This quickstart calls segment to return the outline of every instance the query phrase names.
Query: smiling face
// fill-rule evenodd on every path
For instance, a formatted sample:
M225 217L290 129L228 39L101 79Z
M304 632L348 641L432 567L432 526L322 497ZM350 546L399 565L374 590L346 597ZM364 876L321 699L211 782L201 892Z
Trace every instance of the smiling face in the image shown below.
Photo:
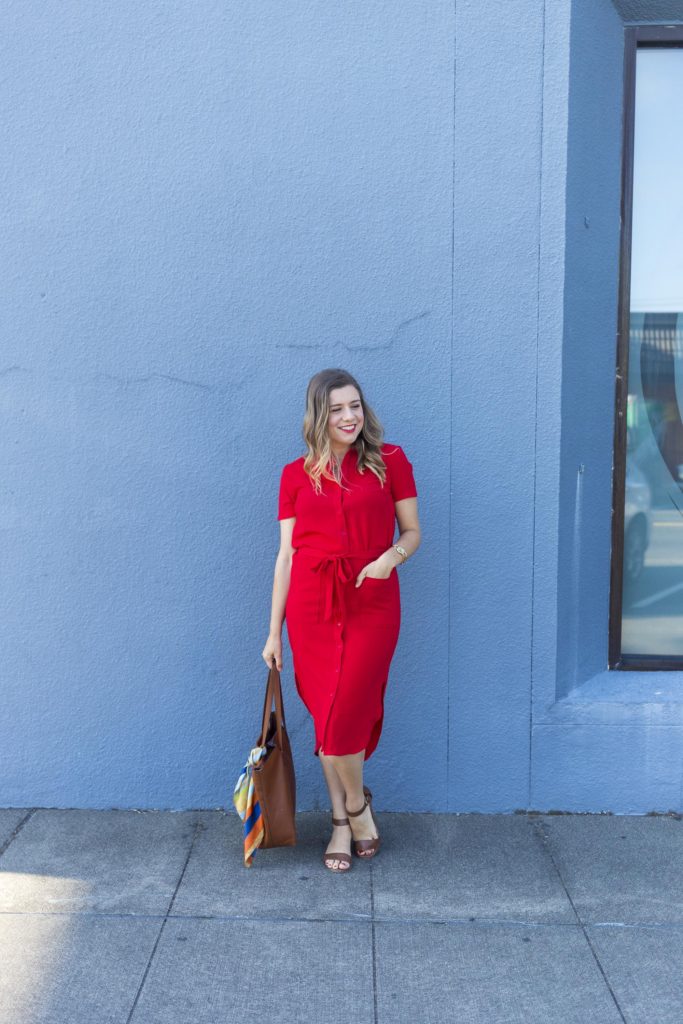
M342 455L359 436L364 420L362 405L358 391L352 384L341 388L332 389L330 393L328 428L332 449L337 455Z

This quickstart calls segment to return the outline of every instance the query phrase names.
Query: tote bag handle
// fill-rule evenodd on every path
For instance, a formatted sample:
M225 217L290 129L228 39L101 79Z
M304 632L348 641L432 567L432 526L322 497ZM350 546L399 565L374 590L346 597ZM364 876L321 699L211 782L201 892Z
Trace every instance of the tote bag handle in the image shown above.
M283 725L286 729L282 696L280 674L274 661L269 671L264 702L261 733L258 745L265 745L268 736L273 698L275 702L275 718L278 742L278 746L282 748L282 735Z

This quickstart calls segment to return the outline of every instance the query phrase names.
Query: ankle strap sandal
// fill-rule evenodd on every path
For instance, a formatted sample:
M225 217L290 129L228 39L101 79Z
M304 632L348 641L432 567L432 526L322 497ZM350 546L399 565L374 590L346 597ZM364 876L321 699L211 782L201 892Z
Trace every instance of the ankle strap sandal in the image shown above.
M362 807L357 811L352 812L346 806L346 811L348 815L353 817L361 815L369 804L371 815L375 828L378 833L377 838L371 839L353 840L353 849L357 856L368 859L376 855L379 849L381 840L379 834L379 830L372 806L372 793L365 785L363 788L365 800Z
M323 863L328 870L339 873L347 873L350 869L352 865L352 859L346 852L331 852L323 854ZM332 821L334 825L350 825L349 818L338 819L333 816ZM343 868L341 867L334 868L327 864L327 860L337 860L348 866Z

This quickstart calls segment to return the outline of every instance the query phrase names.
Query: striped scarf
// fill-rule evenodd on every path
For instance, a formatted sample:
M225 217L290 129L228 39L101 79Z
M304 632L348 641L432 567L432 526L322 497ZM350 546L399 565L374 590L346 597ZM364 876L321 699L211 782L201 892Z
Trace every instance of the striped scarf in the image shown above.
M264 837L264 830L263 819L259 802L256 798L252 774L253 768L264 755L267 747L261 746L255 746L251 751L243 770L238 779L233 794L233 802L237 811L244 824L244 864L247 868L252 866L252 859Z

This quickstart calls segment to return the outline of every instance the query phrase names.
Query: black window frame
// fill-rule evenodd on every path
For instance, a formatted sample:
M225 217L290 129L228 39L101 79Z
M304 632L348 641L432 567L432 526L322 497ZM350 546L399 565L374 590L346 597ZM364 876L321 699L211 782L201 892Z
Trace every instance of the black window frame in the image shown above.
M683 47L683 24L671 25L638 25L624 27L624 73L621 196L621 234L620 243L614 437L613 448L614 458L613 467L609 639L608 668L618 670L683 670L683 657L635 655L622 654L622 597L627 427L628 362L629 348L633 178L636 58L639 47Z

